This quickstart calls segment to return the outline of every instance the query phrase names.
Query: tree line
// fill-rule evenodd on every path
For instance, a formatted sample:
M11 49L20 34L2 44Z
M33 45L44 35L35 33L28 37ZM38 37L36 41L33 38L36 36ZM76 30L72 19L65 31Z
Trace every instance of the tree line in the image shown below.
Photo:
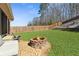
M79 3L41 3L39 8L40 8L38 12L40 15L39 17L34 17L33 20L28 23L28 26L31 26L36 25L34 26L39 25L51 25L52 23L60 21L60 22L68 20L72 18L73 17L75 17L79 15Z

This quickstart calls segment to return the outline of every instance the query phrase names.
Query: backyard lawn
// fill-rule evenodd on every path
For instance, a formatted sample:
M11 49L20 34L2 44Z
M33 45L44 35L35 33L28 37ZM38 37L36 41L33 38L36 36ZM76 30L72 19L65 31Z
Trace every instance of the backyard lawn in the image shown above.
M39 31L29 32L18 33L16 34L21 35L21 39L26 41L34 37L40 36L47 37L48 41L51 43L52 47L52 48L49 53L49 56L79 56L79 32L71 32L67 31L53 30L47 30L43 31Z

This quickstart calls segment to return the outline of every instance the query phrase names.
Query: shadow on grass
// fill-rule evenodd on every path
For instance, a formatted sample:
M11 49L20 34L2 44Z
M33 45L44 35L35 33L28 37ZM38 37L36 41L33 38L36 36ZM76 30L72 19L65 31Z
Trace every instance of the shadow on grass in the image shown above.
M56 28L58 29L54 29L57 30L65 31L74 32L79 32L79 28Z

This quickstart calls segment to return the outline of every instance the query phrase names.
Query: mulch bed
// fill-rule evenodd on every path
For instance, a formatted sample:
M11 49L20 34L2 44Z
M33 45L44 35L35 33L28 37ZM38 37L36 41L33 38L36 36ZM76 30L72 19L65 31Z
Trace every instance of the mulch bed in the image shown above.
M34 48L30 46L29 46L27 41L19 40L19 51L18 55L21 56L44 56L48 55L49 50L50 52L51 46L49 42L46 43L45 46L44 45L41 49L37 48Z

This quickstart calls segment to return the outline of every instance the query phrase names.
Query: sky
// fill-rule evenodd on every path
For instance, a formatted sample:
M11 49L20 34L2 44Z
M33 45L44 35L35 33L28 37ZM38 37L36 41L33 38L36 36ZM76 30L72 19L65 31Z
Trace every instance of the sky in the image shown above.
M11 6L14 18L15 19L11 22L11 26L26 26L29 22L33 20L34 17L39 17L38 11L39 9L39 5L41 4L37 3L12 3Z

